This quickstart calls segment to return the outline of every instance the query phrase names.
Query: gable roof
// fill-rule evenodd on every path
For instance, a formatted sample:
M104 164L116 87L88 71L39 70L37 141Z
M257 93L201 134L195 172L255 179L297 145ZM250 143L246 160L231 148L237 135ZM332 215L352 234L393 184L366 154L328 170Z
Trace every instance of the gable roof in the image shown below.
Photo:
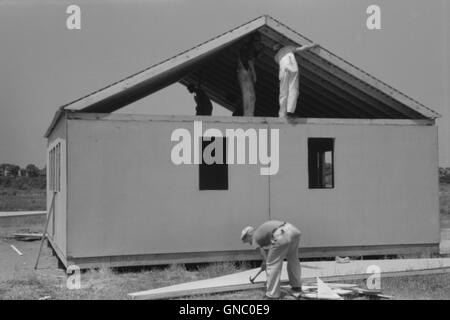
M255 32L259 32L265 45L262 55L257 59L256 68L258 79L256 86L256 116L278 116L278 67L273 60L274 53L271 48L273 44L278 43L285 45L303 45L311 43L310 40L269 16L265 15L255 19L181 53L74 101L61 107L66 110L76 110L82 112L110 113L176 82L186 85L197 82L200 75L202 80L202 87L215 102L231 110L240 107L240 92L236 76L237 50ZM297 56L300 68L300 100L301 108L297 108L300 116L320 118L417 119L436 119L439 114L325 49L320 47Z

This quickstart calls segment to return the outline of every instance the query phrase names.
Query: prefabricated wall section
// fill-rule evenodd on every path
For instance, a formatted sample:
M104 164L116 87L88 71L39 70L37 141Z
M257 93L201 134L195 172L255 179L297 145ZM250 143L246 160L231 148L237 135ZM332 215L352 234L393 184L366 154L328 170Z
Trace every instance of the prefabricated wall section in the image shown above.
M361 255L369 253L407 253L413 250L435 250L439 243L439 220L437 166L437 131L432 122L408 120L354 120L314 119L295 124L273 118L159 117L146 116L68 114L67 126L68 138L68 164L67 261L83 266L154 264L165 262L196 262L255 258L256 254L239 240L240 230L247 225L257 225L268 219L286 220L298 226L302 230L301 251L304 256L321 256L349 252ZM174 129L185 128L192 132L194 120L203 120L203 129L216 128L223 132L227 129L280 129L280 168L276 175L268 176L260 175L260 165L228 165L228 190L199 190L199 165L175 165L170 158L172 147L177 143L170 140ZM307 139L311 137L334 138L334 166L335 184L333 189L308 189L308 158Z
M67 121L64 114L56 122L55 126L47 138L47 201L47 210L49 215L52 205L52 200L55 195L53 212L51 214L48 229L48 239L51 243L53 248L58 255L62 262L65 262L65 257L67 253L67 164ZM54 155L53 165L51 153L52 149L54 151L58 150L58 156ZM54 168L53 174L52 167Z

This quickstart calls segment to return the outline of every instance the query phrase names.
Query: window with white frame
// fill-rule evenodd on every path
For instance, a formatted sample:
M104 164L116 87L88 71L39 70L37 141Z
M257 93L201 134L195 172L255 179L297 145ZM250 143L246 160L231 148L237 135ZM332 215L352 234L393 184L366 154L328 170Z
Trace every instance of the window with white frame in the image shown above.
M59 192L61 187L60 183L61 171L60 167L61 159L61 144L62 143L58 142L49 149L49 155L48 153L49 158L48 165L49 163L48 171L47 175L48 175L49 190L55 192Z

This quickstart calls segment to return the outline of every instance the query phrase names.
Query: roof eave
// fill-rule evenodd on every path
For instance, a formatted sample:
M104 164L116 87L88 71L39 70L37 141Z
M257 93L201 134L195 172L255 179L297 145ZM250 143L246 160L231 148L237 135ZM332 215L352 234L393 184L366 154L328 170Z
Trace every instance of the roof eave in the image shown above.
M52 132L54 128L61 118L66 112L61 106L55 113L51 122L44 135L44 138L48 138Z

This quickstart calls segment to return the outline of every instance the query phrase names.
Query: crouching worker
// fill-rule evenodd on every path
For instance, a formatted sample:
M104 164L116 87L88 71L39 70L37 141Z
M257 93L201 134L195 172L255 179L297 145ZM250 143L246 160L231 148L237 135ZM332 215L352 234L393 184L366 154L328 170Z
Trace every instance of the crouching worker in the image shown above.
M241 235L241 240L245 243L258 247L263 258L262 269L266 269L267 274L266 297L270 299L278 299L280 296L280 282L283 260L287 258L287 270L290 284L293 291L301 292L301 269L298 254L298 250L301 233L296 227L289 223L275 220L271 220L264 223L256 229L250 226L243 229ZM265 249L268 248L267 255Z
M189 93L194 94L194 99L196 103L196 115L201 116L208 116L212 115L212 103L210 99L203 89L199 85L195 86L193 84L189 84L187 87Z

